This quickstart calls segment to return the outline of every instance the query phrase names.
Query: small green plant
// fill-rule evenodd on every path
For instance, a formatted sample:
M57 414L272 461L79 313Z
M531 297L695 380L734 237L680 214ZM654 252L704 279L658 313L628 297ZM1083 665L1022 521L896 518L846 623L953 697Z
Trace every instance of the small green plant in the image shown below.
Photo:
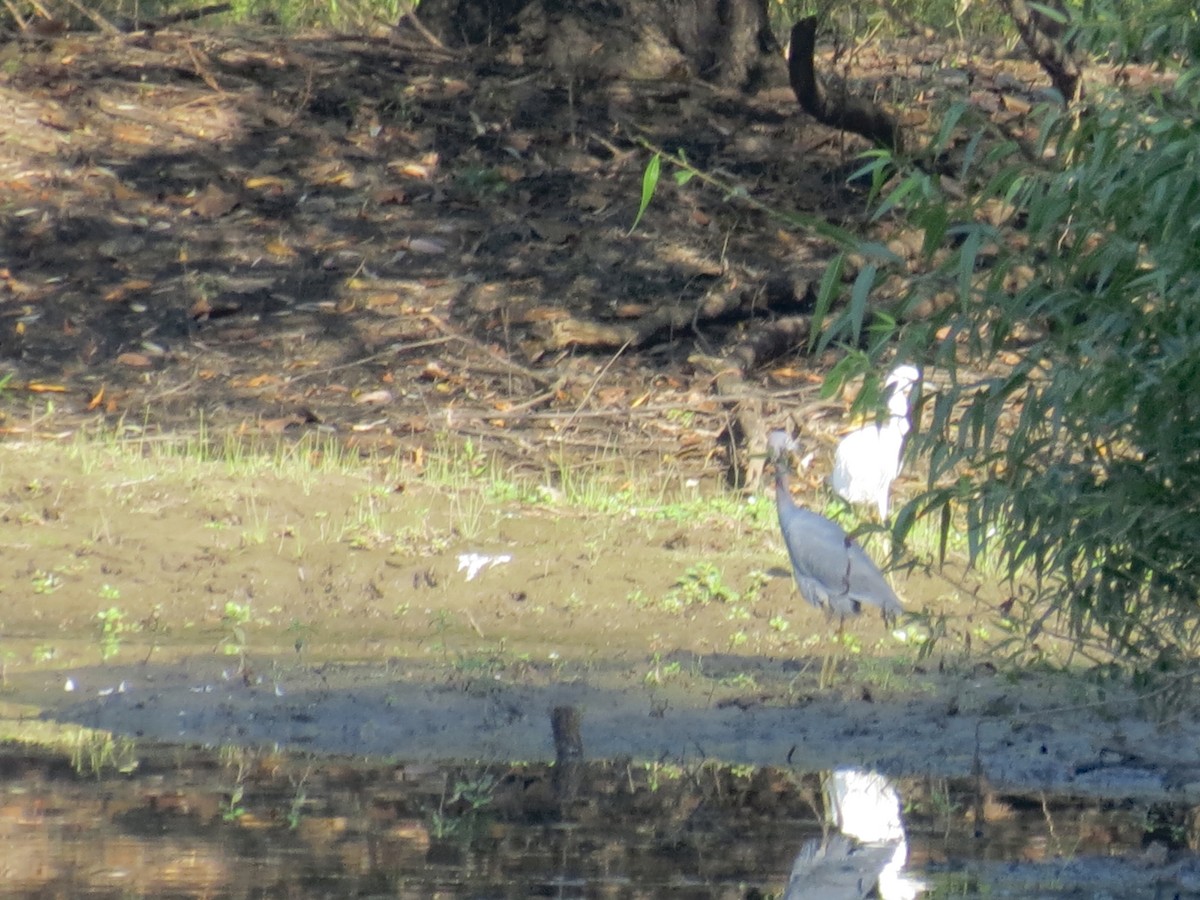
M489 773L483 772L474 778L456 781L450 798L450 802L464 801L467 805L468 813L478 813L491 805L495 789L497 785L497 779Z
M720 569L711 563L703 562L691 566L676 582L675 586L664 599L663 604L664 608L670 611L682 611L693 606L706 605L712 602L735 603L740 599L740 595L725 584Z
M626 597L626 601L631 605L639 609L645 609L649 607L653 601L642 589L638 588L629 592Z
M100 624L99 644L102 659L106 661L115 656L119 653L122 636L137 628L127 621L125 613L118 607L113 606L97 613L96 618Z
M225 633L218 644L226 656L239 656L243 669L245 666L245 661L247 642L245 627L252 619L252 613L249 603L245 604L230 600L225 603L221 621L225 629Z
M242 804L244 797L244 786L240 783L235 785L227 797L222 800L220 807L222 820L228 824L239 820L245 815L246 811Z
M32 586L35 594L43 595L53 593L62 587L63 581L60 575L54 572L49 572L42 570L37 570L32 577Z
M447 840L453 837L461 830L463 820L448 814L440 808L430 813L429 833L434 840Z
M683 778L685 773L682 767L674 764L658 762L647 764L645 772L648 788L652 793L656 793L669 782L676 782Z
M719 682L722 686L744 691L755 690L760 686L752 674L745 672L741 672L734 675L721 678Z
M444 841L450 838L469 839L483 821L493 802L493 796L499 780L485 771L473 777L460 778L455 781L452 789L443 793L436 810L429 813L431 837Z
M312 770L308 768L298 780L293 780L294 791L286 818L290 831L298 828L302 819L303 809L307 801L307 794L305 788L305 784Z
M81 775L93 775L98 777L108 770L113 770L126 775L137 769L139 762L136 756L136 745L131 739L115 737L111 732L81 728L68 741L71 765L75 772Z
M31 657L34 662L47 662L52 660L57 657L58 653L57 648L52 645L46 644L38 644L32 649Z
M664 663L659 652L655 652L652 657L650 667L643 679L644 683L651 686L660 685L670 678L678 676L682 671L682 664L677 660Z

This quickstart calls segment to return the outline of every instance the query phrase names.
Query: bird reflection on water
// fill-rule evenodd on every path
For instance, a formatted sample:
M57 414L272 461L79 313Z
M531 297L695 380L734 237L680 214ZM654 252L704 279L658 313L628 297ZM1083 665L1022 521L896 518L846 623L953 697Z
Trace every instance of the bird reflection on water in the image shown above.
M834 830L823 838L806 841L796 857L783 900L860 900L875 891L882 900L913 900L926 890L924 883L905 874L908 852L907 841L900 812L900 799L893 785L881 774L854 768L840 768L831 773L823 780L827 812Z

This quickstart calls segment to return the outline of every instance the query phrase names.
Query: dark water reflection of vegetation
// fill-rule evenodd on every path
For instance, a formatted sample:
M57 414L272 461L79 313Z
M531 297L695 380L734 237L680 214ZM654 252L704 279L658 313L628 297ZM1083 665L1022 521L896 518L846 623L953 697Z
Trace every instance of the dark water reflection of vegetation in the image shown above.
M568 786L545 764L415 766L281 755L263 751L139 748L139 766L131 773L84 774L59 757L12 746L0 750L0 834L4 872L0 893L7 896L303 897L318 896L460 897L778 897L801 843L821 835L825 815L822 776L783 769L602 763L582 765ZM929 880L933 895L964 896L974 862L1141 852L1149 837L1164 841L1172 854L1187 843L1187 812L1119 803L980 793L973 784L911 779L899 782L910 849L909 869Z

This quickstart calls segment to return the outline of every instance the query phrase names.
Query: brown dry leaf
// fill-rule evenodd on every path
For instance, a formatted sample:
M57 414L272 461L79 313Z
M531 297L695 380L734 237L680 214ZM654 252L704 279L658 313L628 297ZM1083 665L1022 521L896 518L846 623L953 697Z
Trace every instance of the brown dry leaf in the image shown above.
M244 380L235 380L231 382L231 386L255 389L280 383L280 378L273 374L263 373Z
M622 405L628 394L627 389L620 387L607 387L596 390L596 397L602 407L616 407Z
M991 90L979 90L970 92L969 99L972 104L983 111L990 113L998 113L1001 109L1001 104L999 96Z
M355 399L359 404L368 405L384 405L392 403L394 398L391 392L385 389L378 389L360 395Z
M551 218L541 217L535 217L528 220L528 224L540 238L553 244L564 244L578 236L579 229L573 226Z
M96 393L92 397L86 407L87 411L94 411L104 402L105 390L103 384Z
M275 239L268 242L265 249L272 255L281 259L292 259L297 256L297 252L285 242L279 239Z
M152 287L152 282L144 279L131 279L109 290L103 297L104 302L117 302L126 300L130 294L145 291Z
M545 306L539 306L528 309L513 319L519 324L529 324L563 319L568 315L567 311L559 307Z
M288 428L297 425L303 424L303 420L300 416L294 415L284 416L284 417L262 420L259 427L265 432L269 434L280 434Z
M524 154L533 146L535 138L530 132L514 132L507 135L505 139L505 148L514 151L519 154Z
M2 274L0 278L3 278L3 287L14 296L20 298L27 298L33 296L38 292L38 288L30 282L22 281L13 277L9 274Z
M382 309L398 305L402 303L402 297L398 292L390 291L372 293L366 299L366 308L374 310Z
M570 205L593 212L599 212L610 206L610 200L606 195L596 190L589 190L575 196L569 201Z
M136 123L118 122L112 126L112 144L128 144L135 147L148 147L155 146L160 139L157 130Z
M66 393L67 389L65 386L61 385L36 382L31 382L26 385L26 389L31 392L38 393Z
M613 309L613 315L618 318L631 319L636 318L640 318L653 312L653 307L647 304L641 303L626 302L620 303Z
M663 258L694 270L698 274L714 277L721 275L724 271L724 267L719 260L705 255L690 247L682 245L667 245L660 254Z
M192 207L194 212L201 217L211 219L222 217L234 209L240 203L237 194L225 190L215 182L211 182L204 190L197 195Z
M308 178L315 184L326 186L343 186L349 188L359 187L359 179L354 171L346 167L338 160L331 160L311 167L307 173Z
M287 190L292 185L289 181L277 176L269 175L263 176L253 176L249 177L245 180L244 185L247 189L254 190L266 189L270 192L275 193L281 192Z
M125 184L118 182L110 186L109 190L111 199L122 202L129 202L137 200L141 198L141 194L137 191Z
M1007 224L1012 221L1016 213L1016 207L1010 203L992 198L990 198L982 203L979 208L979 215L983 221L994 226L999 226Z
M773 368L770 371L770 375L775 378L782 379L793 379L806 377L808 373L804 370L799 369L795 367L786 365Z
M415 179L426 180L430 177L430 168L419 162L400 160L395 160L388 164L387 168L395 171L402 175Z
M211 315L213 308L207 297L202 296L193 303L188 312L189 317L194 320L199 320L206 319Z
M430 380L446 380L452 378L452 374L436 361L428 361L420 374L422 378Z
M395 186L378 186L371 193L372 200L379 205L386 205L390 204L401 205L406 203L410 200L407 194L402 188Z
M1010 95L1001 95L1001 101L1002 105L1005 110L1024 115L1029 113L1032 108L1032 104L1021 98Z
M151 358L145 354L134 352L126 352L121 354L117 358L117 362L122 365L128 366L132 368L150 368L153 364Z

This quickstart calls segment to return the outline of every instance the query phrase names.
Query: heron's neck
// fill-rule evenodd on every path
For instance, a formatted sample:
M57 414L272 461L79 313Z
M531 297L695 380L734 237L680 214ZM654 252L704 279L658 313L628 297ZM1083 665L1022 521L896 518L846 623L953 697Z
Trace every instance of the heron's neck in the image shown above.
M794 507L795 504L789 489L788 478L788 473L780 466L776 471L775 479L777 499L777 505L781 508Z

